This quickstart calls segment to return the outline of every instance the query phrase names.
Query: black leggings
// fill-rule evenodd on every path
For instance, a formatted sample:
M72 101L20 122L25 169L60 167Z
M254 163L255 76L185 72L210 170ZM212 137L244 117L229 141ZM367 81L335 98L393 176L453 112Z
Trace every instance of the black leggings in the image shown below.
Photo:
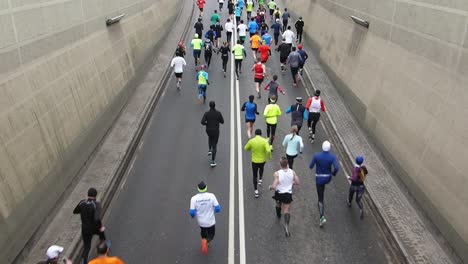
M319 112L317 113L313 112L309 112L309 116L307 121L308 123L308 127L311 128L312 128L312 134L315 134L316 130L316 126L320 118L320 114Z
M212 241L215 235L215 225L214 225L210 227L200 227L201 231L201 238L203 239L207 239L207 243L208 242Z
M279 33L274 33L274 37L275 45L278 45Z
M226 32L227 39L227 43L228 41L230 44L232 36L232 32Z
M261 163L256 163L252 162L253 181L254 189L255 190L257 190L258 184L257 178L261 180L262 180L264 169L265 162Z
M224 72L228 71L227 70L227 65L229 57L227 56L222 56L222 67Z
M287 154L286 155L287 159L289 168L292 169L293 169L293 166L294 160L297 156L298 155L291 156Z
M211 155L213 161L215 161L217 150L217 145L219 137L219 131L215 132L207 132L208 136L208 138L209 152L210 150L212 154Z
M349 191L349 193L348 202L351 203L355 192L356 194L356 202L361 210L363 210L363 204L361 200L365 192L365 186L363 185L355 186L357 185L351 185Z
M317 193L318 197L318 206L320 214L320 217L324 216L324 198L325 188L325 184L321 185L322 184L316 184Z
M242 59L235 59L235 67L236 75L238 76L239 74L242 70Z
M104 232L102 232L96 231L98 232L90 233L83 233L82 231L82 238L84 245L82 256L83 263L88 263L88 257L91 247L92 238L94 235L98 235L101 242L102 242L106 241L106 237Z
M290 67L291 72L293 80L294 85L295 84L297 83L296 77L297 73L298 75L299 67Z
M267 122L267 137L271 138L270 139L270 145L272 145L275 137L276 128L277 124L268 124Z
M206 52L205 50L204 55L205 61L208 67L210 66L212 56L212 52Z
M287 30L288 22L289 21L284 19L282 20L283 22L283 32Z
M297 38L298 42L300 42L301 44L302 40L303 31L301 30L302 31L297 31Z

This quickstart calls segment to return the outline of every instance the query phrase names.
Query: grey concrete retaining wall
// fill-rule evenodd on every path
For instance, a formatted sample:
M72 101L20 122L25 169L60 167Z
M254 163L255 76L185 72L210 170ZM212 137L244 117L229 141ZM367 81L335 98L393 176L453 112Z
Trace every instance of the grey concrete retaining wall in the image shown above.
M73 180L107 131L127 100L140 69L147 63L154 49L165 36L169 25L173 22L181 6L174 0L98 0L24 1L0 0L0 100L0 258L9 263L23 247ZM127 14L125 18L118 24L106 28L105 19L121 13Z
M468 169L468 29L468 1L456 1L348 0L284 0L287 7L297 14L303 16L306 24L305 33L312 41L321 61L349 107L392 165L396 173L407 186L413 196L463 260L468 262L468 229L465 224L468 217L468 177L465 173ZM356 24L350 18L351 14L370 21L370 28L366 29Z

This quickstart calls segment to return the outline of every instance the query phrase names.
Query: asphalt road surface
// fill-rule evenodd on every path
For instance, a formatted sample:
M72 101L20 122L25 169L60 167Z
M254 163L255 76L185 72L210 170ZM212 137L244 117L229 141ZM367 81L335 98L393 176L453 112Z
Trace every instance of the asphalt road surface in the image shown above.
M280 95L279 104L283 113L279 120L272 161L268 161L265 167L264 182L260 189L260 198L254 198L249 154L242 150L247 140L243 115L239 112L240 106L251 94L255 94L252 68L253 62L250 44L246 43L247 56L243 64L243 73L238 82L232 75L230 58L227 78L223 77L220 55L214 55L211 66L208 71L211 84L208 88L206 101L215 100L217 108L224 116L225 124L221 126L216 168L209 167L208 142L204 127L200 123L203 113L208 110L208 104L200 106L196 104L197 93L194 62L189 44L194 32L192 26L186 45L188 49L181 92L177 91L173 75L157 106L129 172L112 204L106 225L108 237L112 240L112 254L119 256L127 263L279 263L386 263L392 260L372 213L368 211L364 220L360 220L357 205L350 209L346 204L348 185L342 170L326 188L325 199L327 222L323 229L318 226L319 218L313 172L307 168L313 154L321 149L321 142L328 138L323 129L319 124L315 144L310 144L307 139L305 123L300 135L304 138L305 148L303 154L296 158L294 168L301 180L301 187L294 192L291 216L291 237L285 237L281 221L276 220L272 193L267 190L273 179L273 172L279 168L279 159L285 151L281 144L283 138L290 130L290 116L284 114L285 109L295 102L296 96L302 96L305 104L308 97L302 84L293 88L289 69L282 75L279 66L279 54L275 51L266 64L268 77L278 73L280 83L285 89L286 95ZM201 253L199 229L196 221L188 216L190 197L197 193L196 184L203 179L208 184L208 191L215 193L222 207L222 212L216 216L216 236L206 257ZM205 7L204 20L205 28L209 26L209 17L218 3L209 0ZM262 91L263 97L257 101L261 114L266 104L266 91ZM260 115L254 125L265 133L266 124ZM226 3L221 15L223 26L228 16Z

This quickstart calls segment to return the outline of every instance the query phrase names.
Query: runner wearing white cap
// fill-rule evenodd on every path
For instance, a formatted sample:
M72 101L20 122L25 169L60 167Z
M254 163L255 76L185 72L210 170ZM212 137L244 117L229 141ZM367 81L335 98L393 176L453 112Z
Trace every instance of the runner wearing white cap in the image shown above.
M321 228L325 222L326 224L326 219L324 215L324 197L325 187L331 180L331 175L336 176L339 170L339 165L336 156L330 153L331 145L329 141L324 141L322 145L322 152L315 153L311 162L308 168L313 169L316 165L316 172L315 176L318 199L318 205L320 216L320 226Z

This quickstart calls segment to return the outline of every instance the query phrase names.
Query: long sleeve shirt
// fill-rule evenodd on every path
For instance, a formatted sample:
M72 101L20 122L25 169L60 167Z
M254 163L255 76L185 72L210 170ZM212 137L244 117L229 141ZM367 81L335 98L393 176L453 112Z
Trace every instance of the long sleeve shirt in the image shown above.
M315 153L311 162L309 166L310 170L316 167L316 180L317 184L319 182L319 178L324 177L328 177L332 175L336 175L338 173L339 169L340 168L337 160L335 156L329 152L323 151L324 152ZM332 169L333 166L333 171Z
M304 146L302 138L298 135L289 134L284 137L284 139L282 145L287 148L286 149L286 154L290 156L294 156L300 154L298 153L302 153Z
M251 158L252 162L257 163L262 163L266 162L267 159L271 159L272 156L271 151L271 147L268 142L268 140L258 135L248 141L244 147L244 150L253 152L252 153L252 157Z

